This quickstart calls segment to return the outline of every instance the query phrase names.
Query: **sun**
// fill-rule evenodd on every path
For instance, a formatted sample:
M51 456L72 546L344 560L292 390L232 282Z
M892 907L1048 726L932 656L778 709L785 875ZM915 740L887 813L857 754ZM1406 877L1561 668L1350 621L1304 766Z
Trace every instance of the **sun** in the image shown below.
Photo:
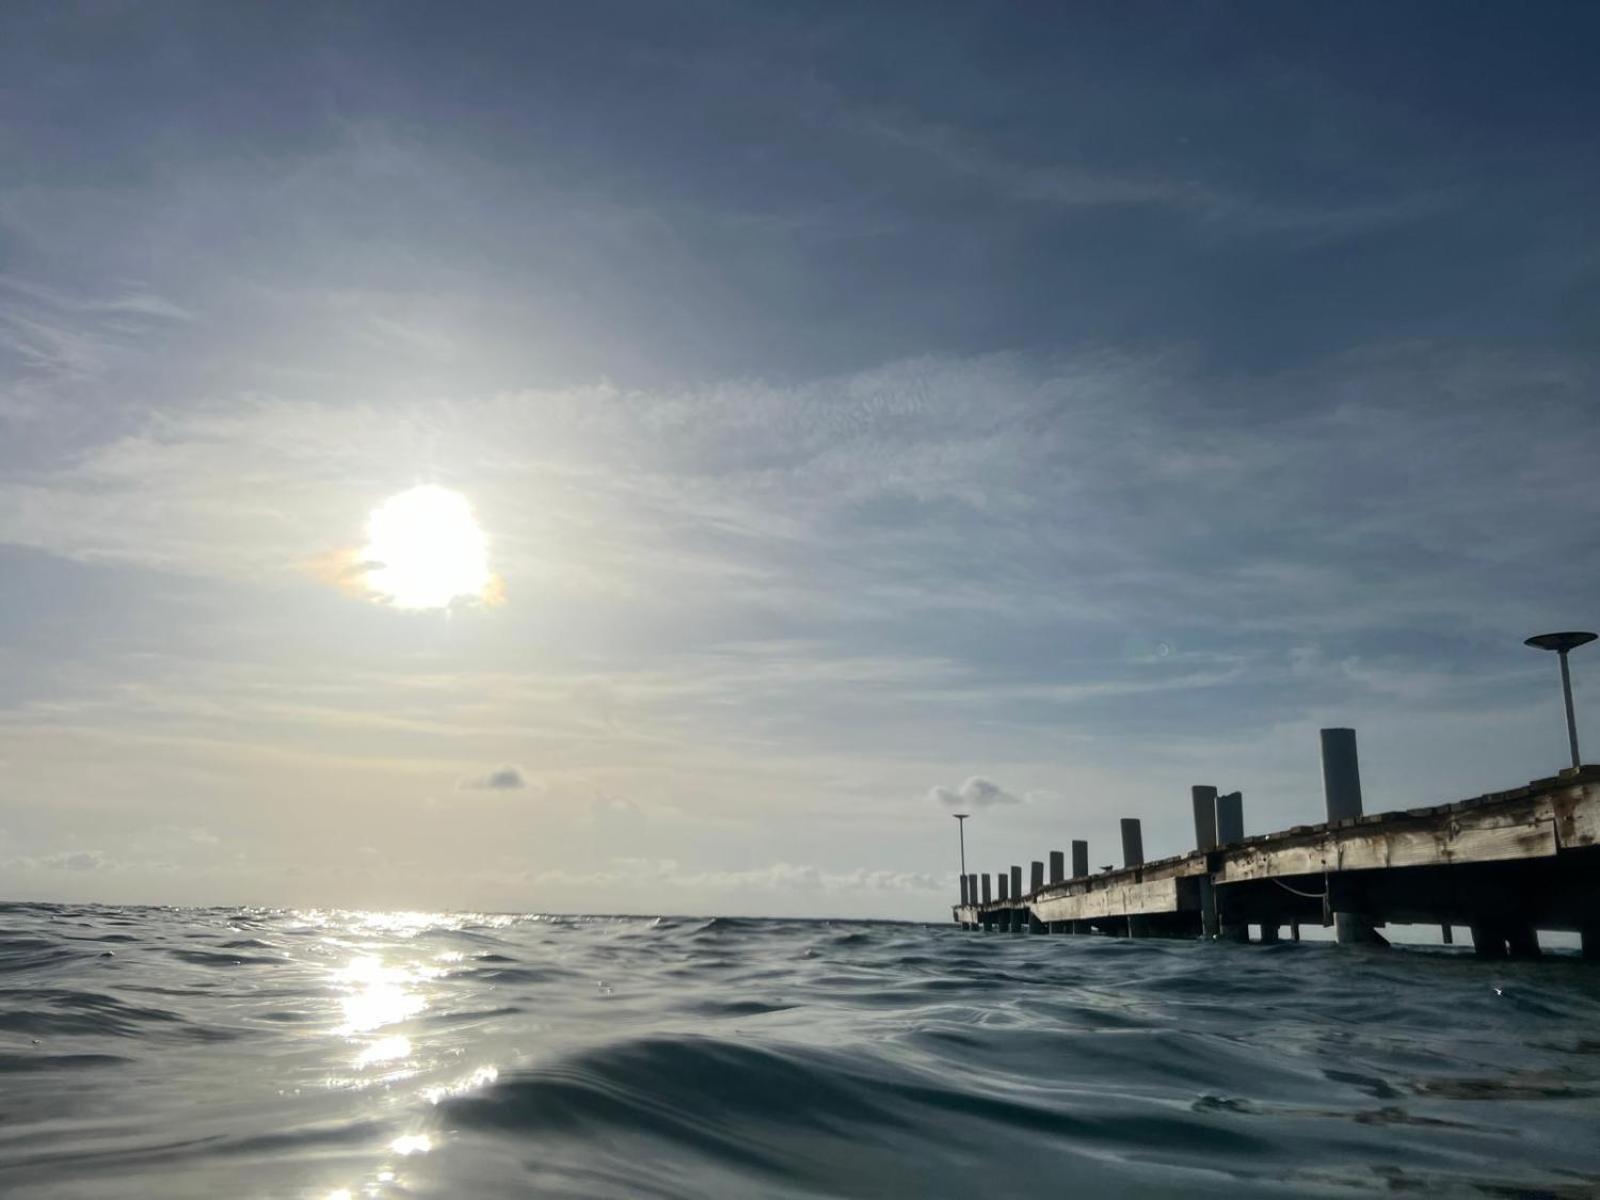
M464 495L436 485L420 485L390 497L371 512L367 525L367 543L361 552L367 586L380 598L402 609L442 609L461 599L485 598L496 581L488 566L488 543Z

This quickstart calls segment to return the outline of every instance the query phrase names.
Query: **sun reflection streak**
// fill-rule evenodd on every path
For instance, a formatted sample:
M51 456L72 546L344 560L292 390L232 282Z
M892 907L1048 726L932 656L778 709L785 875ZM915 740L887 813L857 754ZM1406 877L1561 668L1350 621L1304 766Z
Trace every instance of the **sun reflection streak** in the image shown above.
M496 1067L489 1065L476 1068L469 1076L450 1085L427 1088L421 1094L430 1103L436 1105L445 1099L466 1093L495 1082L499 1073Z
M401 1036L393 1036L380 1039L365 1046L357 1055L354 1061L355 1067L364 1068L377 1064L409 1059L412 1053L412 1044L408 1038Z
M425 998L407 986L434 972L419 969L387 966L377 956L361 956L335 974L335 979L351 990L339 1000L346 1020L336 1031L340 1036L350 1037L405 1020L423 1011L427 1006Z

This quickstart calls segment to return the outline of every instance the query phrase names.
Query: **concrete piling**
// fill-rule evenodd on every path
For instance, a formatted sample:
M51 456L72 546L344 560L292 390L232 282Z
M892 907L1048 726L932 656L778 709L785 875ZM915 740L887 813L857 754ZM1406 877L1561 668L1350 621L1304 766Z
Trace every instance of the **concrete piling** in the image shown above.
M1220 930L1216 892L1211 877L1207 874L1198 877L1203 937L1207 940L1218 938Z
M1030 891L1036 893L1044 887L1044 870L1045 864L1041 861L1032 861L1031 866Z
M1507 954L1506 941L1503 930L1488 922L1479 922L1471 925L1471 932L1475 954L1481 959L1504 959Z
M980 874L981 892L981 903L986 905L992 902L991 889L991 882L992 876L987 873Z
M1022 868L1018 865L1011 865L1010 870L1010 890L1012 901L1019 901L1023 895L1022 884Z
M1065 877L1065 854L1061 851L1050 851L1049 856L1050 872L1049 879L1052 884L1062 882Z
M1217 847L1216 808L1217 788L1206 785L1196 785L1191 788L1191 794L1197 851L1209 851Z
M1339 727L1320 730L1321 759L1326 813L1329 823L1361 817L1363 804L1355 729ZM1341 943L1371 943L1379 940L1370 921L1356 914L1334 911L1334 921L1337 941Z
M1072 877L1076 879L1088 876L1089 870L1088 843L1084 840L1073 840L1071 844L1072 866Z
M1235 792L1225 795L1219 794L1216 798L1216 817L1215 824L1217 845L1222 846L1235 844L1244 840L1244 832L1242 802L1242 793Z
M1327 819L1331 822L1359 817L1364 813L1355 730L1351 728L1328 728L1320 731L1322 769Z
M1144 861L1141 821L1137 818L1122 818L1120 822L1123 857L1125 867L1140 867Z
M1008 900L1008 889L1009 883L1007 875L1002 872L997 875L997 901L1004 902Z
M963 907L967 906L970 902L968 882L968 877L964 874L960 876L960 902Z
M1509 955L1516 958L1538 958L1542 953L1534 926L1524 921L1513 921L1508 924L1506 933Z

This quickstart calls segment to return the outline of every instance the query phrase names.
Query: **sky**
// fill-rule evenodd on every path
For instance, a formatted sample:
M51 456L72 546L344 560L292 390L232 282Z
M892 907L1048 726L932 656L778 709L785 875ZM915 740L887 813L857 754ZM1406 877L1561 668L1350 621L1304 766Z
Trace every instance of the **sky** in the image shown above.
M1521 646L1530 633L1600 625L1600 86L1592 66L1600 9L1585 3L907 5L22 3L0 6L0 897L118 902L947 918L958 866L954 805L967 812L967 869L992 872L1087 838L1093 865L1118 862L1117 819L1140 816L1148 858L1191 848L1190 784L1242 790L1249 833L1321 819L1318 728L1356 727L1369 812L1452 801L1552 774L1567 761L1555 661ZM419 484L459 493L482 528L493 586L441 609L406 609L366 587L369 514ZM1581 737L1600 748L1600 653L1572 657Z

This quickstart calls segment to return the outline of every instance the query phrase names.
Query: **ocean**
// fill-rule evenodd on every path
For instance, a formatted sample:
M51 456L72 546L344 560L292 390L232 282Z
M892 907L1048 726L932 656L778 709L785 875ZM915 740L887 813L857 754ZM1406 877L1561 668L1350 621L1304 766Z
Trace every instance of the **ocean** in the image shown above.
M0 906L0 1196L29 1198L178 1197L929 1197L1420 1194L1593 1196L1600 1192L1600 971L1574 960L1487 965L1451 949L1382 952L1309 943L1257 946L965 933L951 926L839 921L147 908L13 904Z

